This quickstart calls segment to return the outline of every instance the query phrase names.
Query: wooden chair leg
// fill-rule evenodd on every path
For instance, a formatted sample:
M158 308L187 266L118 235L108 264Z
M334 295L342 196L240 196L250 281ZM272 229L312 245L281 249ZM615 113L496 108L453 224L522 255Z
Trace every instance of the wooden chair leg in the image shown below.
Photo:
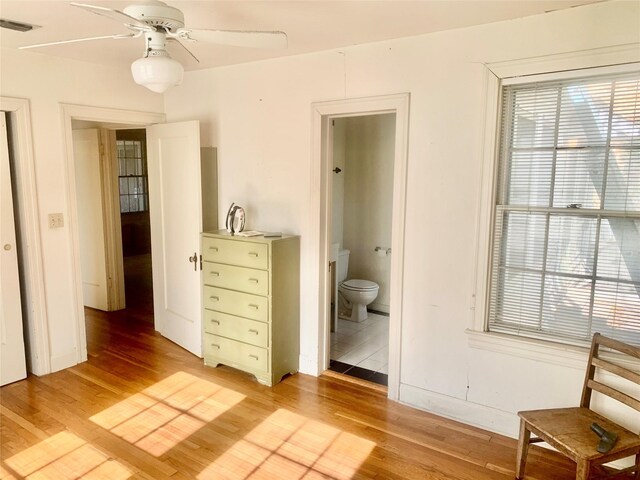
M588 480L590 475L591 465L589 461L585 460L579 460L577 463L576 480Z
M640 453L637 453L635 459L635 469L636 467L635 476L635 480L640 480Z
M517 454L516 465L516 479L519 480L524 477L525 466L527 457L531 432L527 429L525 421L521 419L520 424L520 430L519 434Z

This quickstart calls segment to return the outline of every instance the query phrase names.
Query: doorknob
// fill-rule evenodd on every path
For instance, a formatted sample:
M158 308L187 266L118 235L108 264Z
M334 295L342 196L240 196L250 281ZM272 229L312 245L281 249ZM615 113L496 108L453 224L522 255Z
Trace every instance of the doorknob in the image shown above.
M197 271L198 262L198 258L197 253L194 253L194 255L189 257L189 262L193 262L194 264L194 270Z

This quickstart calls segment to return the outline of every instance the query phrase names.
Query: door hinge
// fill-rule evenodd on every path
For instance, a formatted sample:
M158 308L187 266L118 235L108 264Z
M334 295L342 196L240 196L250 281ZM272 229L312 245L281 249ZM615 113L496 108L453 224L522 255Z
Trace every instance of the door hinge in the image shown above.
M203 262L202 258L202 255L199 255L200 265L200 269L202 272L202 265L203 267L202 260Z

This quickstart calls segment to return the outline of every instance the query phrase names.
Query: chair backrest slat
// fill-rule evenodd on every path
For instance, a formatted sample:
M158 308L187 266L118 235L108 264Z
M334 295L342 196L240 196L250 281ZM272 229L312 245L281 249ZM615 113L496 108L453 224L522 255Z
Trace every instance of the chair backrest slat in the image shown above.
M592 363L597 367L624 378L632 382L636 383L640 385L640 374L632 371L619 365L603 360L599 358L593 358Z
M601 383L594 380L588 380L588 388L592 389L617 400L631 407L640 412L640 401L632 397L609 386Z
M580 405L585 408L589 408L591 401L592 391L596 391L623 403L640 412L640 399L633 397L599 381L595 380L596 368L600 368L627 380L640 385L640 374L622 366L603 359L599 358L599 347L601 346L612 349L635 358L640 359L640 347L633 346L601 335L602 334L596 333L593 338L589 356L589 360L584 382L581 403Z
M595 334L599 336L598 343L602 346L616 350L620 352L634 357L640 359L640 347L633 346L611 338L605 337L599 334Z

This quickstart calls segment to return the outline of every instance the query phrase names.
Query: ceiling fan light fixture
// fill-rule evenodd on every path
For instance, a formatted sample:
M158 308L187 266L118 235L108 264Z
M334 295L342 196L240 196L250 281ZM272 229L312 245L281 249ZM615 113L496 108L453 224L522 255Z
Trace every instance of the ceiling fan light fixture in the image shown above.
M136 83L148 89L157 93L163 93L170 88L181 84L183 79L184 69L182 65L177 61L171 58L166 51L156 51L152 52L148 55L133 62L131 66L132 75Z

